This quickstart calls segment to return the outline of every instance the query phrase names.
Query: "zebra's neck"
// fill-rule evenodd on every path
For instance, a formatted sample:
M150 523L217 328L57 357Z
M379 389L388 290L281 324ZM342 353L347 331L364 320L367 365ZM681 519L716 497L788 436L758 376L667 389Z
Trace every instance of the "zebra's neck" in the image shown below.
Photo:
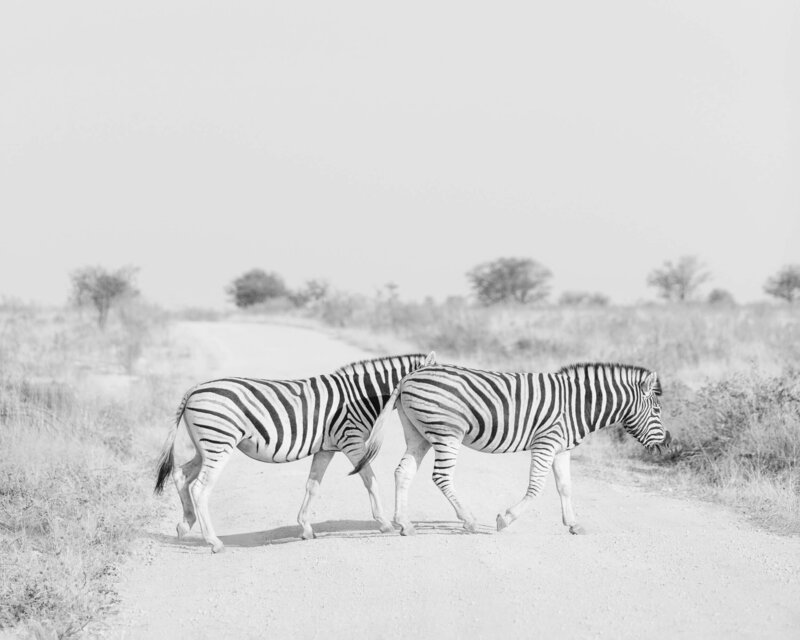
M637 367L601 363L575 365L561 370L557 375L562 376L564 380L566 418L572 427L571 431L576 444L589 434L595 431L621 422L628 416L633 407L635 387L641 375L641 370Z
M426 358L425 354L409 354L411 355L393 356L357 362L346 365L337 370L334 375L342 381L351 399L361 406L366 418L371 420L376 418L401 379L424 364Z
M380 375L395 375L400 374L398 380L412 371L420 367L424 363L427 356L424 354L406 354L408 355L390 356L359 361L348 364L341 367L335 371L336 374L349 375L371 374Z

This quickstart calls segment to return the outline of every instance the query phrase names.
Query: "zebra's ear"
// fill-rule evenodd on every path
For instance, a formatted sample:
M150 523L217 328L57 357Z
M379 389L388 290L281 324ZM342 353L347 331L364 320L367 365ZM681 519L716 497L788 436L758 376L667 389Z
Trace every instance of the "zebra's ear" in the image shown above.
M661 386L656 373L654 372L650 372L641 384L642 391L645 397L648 397L655 393L657 395L661 395Z
M436 356L435 351L431 351L426 358L423 366L426 366L431 365L436 363Z

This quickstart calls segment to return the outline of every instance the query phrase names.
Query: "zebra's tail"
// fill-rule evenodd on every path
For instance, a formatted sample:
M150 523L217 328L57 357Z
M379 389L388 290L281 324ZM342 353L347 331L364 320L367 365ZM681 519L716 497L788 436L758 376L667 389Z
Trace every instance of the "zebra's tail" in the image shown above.
M162 448L157 467L157 475L154 490L154 494L161 494L167 479L171 474L174 464L174 445L178 429L189 398L194 390L190 390L184 397L177 411L175 428L170 431Z
M355 465L353 469L348 475L354 475L358 473L375 458L380 449L383 437L383 428L387 418L394 408L401 389L401 383L398 383L381 412L378 416L371 432L365 443L365 453L359 461Z

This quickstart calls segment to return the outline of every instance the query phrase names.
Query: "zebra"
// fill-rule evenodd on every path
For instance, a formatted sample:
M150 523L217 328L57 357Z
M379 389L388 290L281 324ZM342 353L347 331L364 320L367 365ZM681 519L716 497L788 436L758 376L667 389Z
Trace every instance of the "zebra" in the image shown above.
M179 540L189 532L195 521L199 521L203 537L214 553L224 551L224 545L215 534L208 510L209 495L235 448L258 461L279 463L295 461L313 455L304 497L298 517L303 539L316 537L309 522L309 510L318 492L322 478L335 452L342 451L354 465L364 453L364 441L396 385L408 373L435 362L435 352L378 358L347 364L331 374L296 380L266 380L235 377L212 380L195 386L185 394L177 411L175 427L167 437L158 463L155 493L161 494L168 475L172 476L183 506L183 519L176 527ZM369 495L373 516L384 533L395 530L383 514L374 473L367 464L361 464L359 471ZM178 468L174 464L175 439L182 419L196 449L193 459Z
M353 470L353 474L374 458L380 447L385 418L396 403L404 432L407 448L395 472L396 489L395 520L403 535L413 535L415 531L407 513L408 490L420 463L432 446L435 454L433 481L448 499L468 532L476 532L476 522L471 512L458 497L453 482L457 453L461 444L482 452L503 453L530 450L531 460L528 488L522 500L496 516L497 531L507 527L528 509L541 490L548 471L552 467L561 503L562 521L573 535L585 532L576 520L571 500L570 453L587 435L601 428L619 423L646 448L659 451L670 443L671 435L662 428L659 399L662 391L657 374L641 367L608 363L581 363L564 367L555 373L503 373L446 365L436 365L419 370L406 377L394 391L366 443L366 453Z

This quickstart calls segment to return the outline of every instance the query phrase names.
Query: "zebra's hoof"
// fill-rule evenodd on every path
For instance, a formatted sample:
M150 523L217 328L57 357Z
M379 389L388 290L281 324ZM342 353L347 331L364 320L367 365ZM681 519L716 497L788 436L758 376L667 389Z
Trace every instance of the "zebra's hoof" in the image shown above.
M499 532L508 527L512 523L506 519L502 514L498 514L496 520L497 531Z
M317 535L313 532L314 531L310 529L306 532L305 529L301 535L302 540L308 540L315 539Z
M181 522L176 526L177 536L179 540L180 540L188 534L190 530L190 528L187 523Z
M477 524L474 522L464 522L463 527L466 532L471 533L476 533L478 530Z
M417 532L414 526L410 524L400 524L401 528L400 533L403 536L415 536Z
M225 551L225 547L224 546L221 542L216 542L218 543L213 544L211 548L212 554L219 554L224 552Z
M574 535L582 535L586 533L585 529L581 526L576 524L577 525L573 525L569 526L569 532Z
M393 533L395 530L393 526L389 523L385 522L383 523L379 523L379 529L381 533Z

